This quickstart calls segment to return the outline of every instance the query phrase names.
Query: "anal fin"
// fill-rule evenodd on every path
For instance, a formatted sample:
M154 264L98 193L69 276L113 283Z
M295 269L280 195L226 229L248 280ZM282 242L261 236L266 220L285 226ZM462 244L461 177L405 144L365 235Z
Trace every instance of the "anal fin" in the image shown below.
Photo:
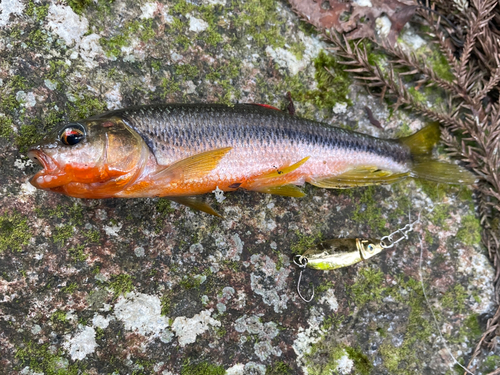
M277 195L293 197L299 198L305 196L305 193L301 189L294 185L288 184L287 185L275 186L253 188L250 190L263 193Z
M179 197L166 197L168 199L196 210L204 212L214 216L223 217L219 213L214 210L210 205L200 199L196 197L188 196L181 196Z
M347 188L361 186L388 184L401 180L409 176L409 172L403 173L395 173L391 171L385 170L370 166L363 166L361 167L355 168L338 175L329 177L311 180L309 183L320 188L327 188L331 189L336 188Z

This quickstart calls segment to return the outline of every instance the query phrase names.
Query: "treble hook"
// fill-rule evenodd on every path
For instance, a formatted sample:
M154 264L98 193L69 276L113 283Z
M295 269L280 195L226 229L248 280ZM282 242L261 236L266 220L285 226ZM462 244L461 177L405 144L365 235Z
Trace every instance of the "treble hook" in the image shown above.
M304 298L301 293L300 290L300 286L302 275L306 267L308 262L307 258L300 255L296 255L293 260L296 265L301 269L297 285L297 291L300 297L303 301L307 303L311 302L314 297L315 293L314 292L314 286L313 284L312 291L312 296L308 299Z

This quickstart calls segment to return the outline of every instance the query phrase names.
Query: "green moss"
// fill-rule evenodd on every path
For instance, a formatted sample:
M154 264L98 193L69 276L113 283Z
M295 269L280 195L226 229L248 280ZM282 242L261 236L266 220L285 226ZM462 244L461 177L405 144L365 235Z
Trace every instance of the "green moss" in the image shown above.
M383 72L383 66L384 64L387 59L387 55L384 53L380 51L376 50L371 50L368 54L368 61L371 65L380 67Z
M156 28L153 22L153 19L146 19L138 21L136 20L131 22L129 26L129 31L131 35L136 35L140 40L144 42L148 42L156 36L156 31L155 33Z
M241 30L243 35L249 34L259 47L265 47L270 46L274 48L285 47L285 39L281 29L285 22L284 18L276 8L277 2L264 0L250 0L243 2L235 0L231 0L230 6L237 11L233 13L239 15L232 19L232 23Z
M433 54L430 57L429 61L432 69L436 74L439 77L451 83L455 78L446 57L438 50L435 50Z
M191 46L192 40L186 35L182 34L178 34L174 40L174 44L178 46L182 47L182 50L185 51Z
M184 64L182 65L176 65L175 70L176 76L181 76L185 79L187 80L191 80L195 78L199 75L199 69L194 65L188 64Z
M379 351L383 359L383 363L389 372L395 374L404 374L403 370L399 368L399 364L404 360L406 360L405 355L402 353L404 349L395 346L386 342L380 346Z
M345 316L344 316L340 314L331 314L331 315L325 318L321 326L321 329L325 332L327 332L333 329L337 330L345 319Z
M314 61L314 65L316 70L315 77L317 84L317 89L313 90L307 90L296 92L292 92L297 101L308 102L313 104L321 109L326 108L331 109L336 103L346 103L351 106L352 103L348 97L352 81L348 74L344 71L344 67L339 63L333 55L321 51Z
M364 188L363 188L361 197L352 214L352 220L363 223L367 227L374 231L381 233L385 232L386 219L382 215L382 211L379 202L373 197L378 188L374 186L369 186Z
M100 240L100 232L97 230L90 230L88 231L83 233L83 234L88 241L91 242L98 243Z
M293 243L292 243L290 247L291 251L294 255L303 253L308 249L314 246L317 242L321 241L322 237L322 233L320 232L315 235L311 236L304 235L301 231L296 231L297 240Z
M406 122L403 122L397 129L395 135L396 138L399 138L408 136L412 134L413 133L409 126L410 125Z
M17 100L15 95L13 94L5 94L0 97L0 108L3 112L10 113L8 112L13 112L20 107L20 103Z
M433 182L422 180L415 180L417 185L420 187L433 202L438 203L442 202L444 197L453 193L453 188L447 185L443 184L438 184Z
M427 309L427 305L425 300L420 282L404 275L396 275L397 284L387 290L387 294L391 295L395 300L403 304L408 305L410 310L403 342L400 346L395 347L388 338L380 347L380 352L383 358L385 367L392 373L405 375L414 374L416 370L414 366L419 363L415 349L419 342L424 342L430 339L435 329L431 323Z
M108 39L104 38L99 39L100 44L108 57L117 57L121 55L121 48L129 45L129 37L128 33L124 34L119 34L109 38Z
M101 99L93 94L87 93L82 89L79 95L74 95L74 101L68 104L68 116L71 121L88 118L89 117L106 111L107 107L106 102Z
M59 245L60 247L64 246L67 240L73 237L75 232L74 230L74 226L71 224L67 224L59 227L54 228L52 237L51 237L54 243Z
M68 5L72 8L74 12L80 15L82 14L85 9L91 5L93 1L91 0L68 0Z
M14 133L12 126L13 126L13 122L11 118L7 116L0 116L0 138L10 138Z
M220 43L224 40L222 35L217 32L213 27L209 27L205 32L205 39L206 43L212 46L215 46Z
M180 87L178 83L176 83L173 79L164 77L166 78L163 78L160 84L161 89L162 87L162 92L161 97L164 99L168 98L168 97L177 92L180 91Z
M19 130L19 134L16 138L15 141L21 153L26 153L29 147L38 142L43 138L43 133L41 133L37 127L33 125L21 125Z
M46 78L50 80L58 81L58 88L64 80L68 75L70 70L70 66L65 60L51 59L49 62L49 69L47 73Z
M67 321L66 317L67 315L67 313L63 311L59 310L58 310L51 315L50 320L53 322L62 322L62 323Z
M180 374L183 375L223 375L226 373L225 369L221 366L219 366L205 362L197 364L185 364L181 369Z
M319 286L315 289L316 294L318 294L318 295L327 291L334 288L335 284L331 281L328 281Z
M409 307L409 314L402 344L395 347L388 337L379 348L385 367L392 373L408 375L415 373L415 364L419 364L415 348L418 344L427 340L433 335L434 328L430 321L425 300L420 282L404 275L396 275L396 285L385 286L385 275L379 271L368 269L360 269L355 284L346 289L355 302L357 307L360 308L369 301L380 301L386 296L390 296L399 303ZM380 337L386 337L383 330Z
M14 90L26 90L29 88L25 77L18 75L16 75L12 77L10 82L8 82L8 85Z
M267 367L265 375L284 375L293 374L293 372L292 368L285 363L280 361L281 362L274 363L271 367Z
M47 31L40 29L34 29L29 33L27 38L26 43L27 46L35 49L39 49L45 46L47 46L48 42L48 38Z
M403 348L407 348L407 352L413 352L412 347L419 341L427 340L433 334L434 327L431 323L429 316L425 315L427 311L427 305L424 298L420 283L410 277L404 288L409 292L407 303L410 305L410 314L408 319L407 332L405 336L405 340L403 343Z
M19 213L15 212L10 214L6 213L0 217L0 253L1 253L7 250L14 251L21 251L24 245L27 245L32 235L28 223L27 219L22 217Z
M384 286L385 275L383 272L369 268L361 268L358 272L358 276L356 282L347 288L349 295L351 295L357 307L360 308L368 302L373 300L380 301L385 295L388 288Z
M62 288L61 290L63 293L70 294L74 293L78 287L78 284L75 282L68 285L67 286Z
M30 0L26 6L24 10L24 13L28 16L33 18L37 21L40 22L44 20L48 14L48 12L49 4L42 5L33 3L33 0Z
M302 60L304 52L305 52L305 45L302 43L291 43L290 48L290 50L298 60Z
M458 327L458 333L455 329L449 334L445 334L445 337L449 344L454 344L459 345L464 343L477 342L483 334L483 331L480 325L479 320L479 314L471 314Z
M76 225L83 225L83 208L78 204L76 203L72 205L64 205L66 204L59 205L55 208L39 207L35 208L36 215L42 218L54 218L63 219L63 218Z
M464 327L470 331L471 335L475 337L479 337L481 336L483 332L480 325L479 320L479 315L477 314L472 314L463 322L465 323L461 326Z
M181 15L185 16L192 11L197 8L195 4L188 2L185 0L178 0L174 6L172 8L170 14L173 15L176 13L181 14Z
M135 37L139 38L142 42L148 42L156 36L156 27L152 19L144 19L140 20L134 20L125 22L122 28L116 31L116 34L108 38L101 38L99 42L108 57L119 57L121 54L121 48L129 46L132 38Z
M84 252L84 246L82 245L76 245L78 246L68 249L68 255L76 262L81 262L86 260L88 256Z
M233 80L237 79L240 73L240 66L241 62L236 59L232 59L213 67L209 67L213 69L208 72L205 77L216 89L214 93L220 103L223 103L230 106L233 105L235 99L239 98L241 94L234 85ZM173 86L176 88L179 86Z
M3 86L0 89L0 112L3 112L5 114L11 113L21 108L21 104L16 98L16 93L21 90L25 91L29 89L29 87L26 78L19 75L15 75L5 81Z
M431 214L431 221L436 225L440 227L444 230L450 229L449 228L449 226L445 224L446 220L450 218L450 211L451 207L448 205L444 204L440 204L435 206Z
M171 292L169 292L162 296L161 300L161 315L166 316L168 316L170 313L172 305L172 297Z
M408 91L410 94L417 102L422 103L426 101L427 99L428 98L414 87L412 87L408 89Z
M162 65L161 61L157 60L152 60L150 64L152 69L154 69L156 71L160 71L160 70L162 66Z
M498 355L490 355L485 359L484 364L483 363L484 368L483 372L487 373L492 372L497 369L500 368L500 356Z
M196 275L192 276L190 275L186 275L188 276L184 276L184 277L179 283L180 286L185 289L193 289L198 288L204 283L206 279L206 275Z
M456 237L458 241L462 242L467 245L473 245L481 243L481 226L479 221L474 214L471 214L466 216L462 217L461 222L462 227L458 231Z
M121 274L112 278L112 280L109 284L109 288L112 290L115 299L121 295L125 295L133 290L132 276L125 274Z
M354 348L346 346L345 349L348 354L350 359L354 361L354 367L356 370L356 374L361 375L368 375L373 367L367 355L362 352L360 348Z
M45 374L46 375L83 375L88 374L84 371L85 365L80 363L76 364L69 364L67 360L63 357L64 352L61 348L53 351L50 344L39 344L35 342L26 342L23 347L18 345L15 356L19 363L18 368L20 369L28 366L31 371Z
M368 375L372 368L369 358L358 348L353 348L343 344L339 344L330 340L326 340L312 346L311 353L306 356L306 361L308 373L312 375L329 375L338 373L337 369L341 358L345 356L352 360L354 365L352 373L359 375Z
M444 309L456 311L460 313L464 311L465 307L465 303L469 295L466 289L460 284L456 284L451 288L446 291L443 295L440 302Z

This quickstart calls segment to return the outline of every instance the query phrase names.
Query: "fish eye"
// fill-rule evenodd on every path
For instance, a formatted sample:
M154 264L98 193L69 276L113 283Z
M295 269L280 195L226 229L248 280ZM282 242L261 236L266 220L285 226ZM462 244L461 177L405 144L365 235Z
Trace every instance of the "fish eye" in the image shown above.
M77 144L84 139L86 135L85 129L82 124L76 123L71 123L66 126L60 133L59 138L63 144L71 146Z

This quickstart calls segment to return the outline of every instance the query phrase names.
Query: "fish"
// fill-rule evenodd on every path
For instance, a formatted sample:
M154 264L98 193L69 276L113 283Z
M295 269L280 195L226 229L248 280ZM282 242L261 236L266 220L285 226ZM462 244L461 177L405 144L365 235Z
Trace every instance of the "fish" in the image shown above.
M440 136L439 124L433 123L407 138L381 139L342 128L294 116L267 105L234 104L197 104L170 104L138 106L114 110L82 120L62 124L29 149L28 158L44 167L29 180L34 187L74 197L94 199L113 198L164 197L212 215L219 215L215 210L196 196L219 190L226 192L242 189L297 198L305 195L300 187L307 183L322 188L342 188L393 183L408 178L417 178L441 183L472 184L476 180L471 173L458 165L434 160L432 151Z

